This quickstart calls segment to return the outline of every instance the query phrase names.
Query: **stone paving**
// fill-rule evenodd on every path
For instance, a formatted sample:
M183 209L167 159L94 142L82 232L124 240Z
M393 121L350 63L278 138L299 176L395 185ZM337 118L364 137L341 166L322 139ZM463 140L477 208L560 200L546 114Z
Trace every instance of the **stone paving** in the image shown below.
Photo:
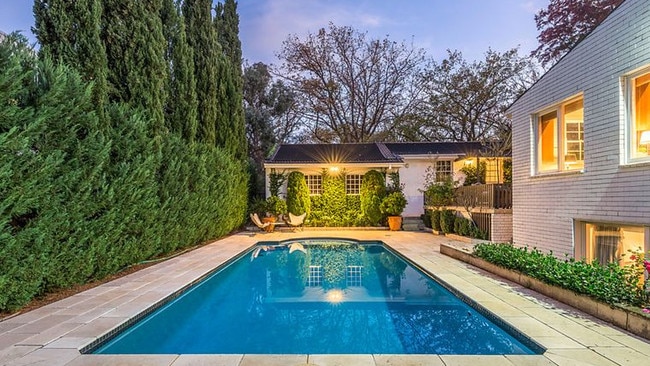
M35 310L0 321L0 364L5 365L166 365L268 366L283 365L341 366L472 365L571 365L648 365L650 358L650 343L571 308L439 253L439 244L452 240L426 232L395 232L371 230L323 231L306 231L300 232L249 233L244 232L230 236L124 277ZM216 267L257 242L309 237L336 237L367 240L381 240L425 269L490 310L547 349L543 355L524 356L402 355L96 355L81 354L80 350L106 336L128 320L179 290L200 279Z

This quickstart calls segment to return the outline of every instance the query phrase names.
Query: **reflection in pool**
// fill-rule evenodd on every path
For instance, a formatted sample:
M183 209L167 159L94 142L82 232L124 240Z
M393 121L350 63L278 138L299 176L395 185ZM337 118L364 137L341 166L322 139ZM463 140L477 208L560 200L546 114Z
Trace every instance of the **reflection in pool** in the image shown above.
M424 275L380 243L361 243L345 240L313 239L297 241L260 243L246 254L137 323L98 349L95 353L116 354L230 354L475 354L533 354L542 351L534 346L535 352L487 319L430 278Z

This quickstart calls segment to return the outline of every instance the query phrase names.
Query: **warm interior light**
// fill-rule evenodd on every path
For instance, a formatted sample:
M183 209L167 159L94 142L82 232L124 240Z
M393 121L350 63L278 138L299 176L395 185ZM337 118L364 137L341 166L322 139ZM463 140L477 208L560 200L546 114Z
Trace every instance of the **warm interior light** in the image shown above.
M643 145L646 144L650 144L650 130L645 130L647 131L642 131L640 137L639 144Z
M573 164L577 162L577 159L575 154L567 154L566 156L565 154L564 160L566 164Z

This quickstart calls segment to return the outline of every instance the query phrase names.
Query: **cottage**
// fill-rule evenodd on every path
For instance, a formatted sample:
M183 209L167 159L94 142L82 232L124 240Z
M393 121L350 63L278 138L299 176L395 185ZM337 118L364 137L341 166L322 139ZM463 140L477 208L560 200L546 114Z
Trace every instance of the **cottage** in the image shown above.
M646 0L626 0L601 24L577 45L509 108L513 123L513 240L515 244L532 246L551 250L559 256L568 255L602 263L615 261L630 250L649 251L650 245L650 87L650 2Z
M301 171L306 177L307 185L312 196L321 194L322 175L325 170L329 174L345 174L346 194L358 196L363 176L368 170L375 170L385 173L398 172L408 204L403 214L406 217L419 217L424 211L423 191L425 184L425 177L428 168L438 180L450 177L457 181L463 181L464 175L460 170L464 165L476 163L476 158L482 154L483 146L479 143L474 142L410 143L378 143L330 144L281 144L264 164L267 180L267 197L269 193L269 177L272 172L280 172ZM499 159L483 159L487 164L486 182L501 182L504 178Z

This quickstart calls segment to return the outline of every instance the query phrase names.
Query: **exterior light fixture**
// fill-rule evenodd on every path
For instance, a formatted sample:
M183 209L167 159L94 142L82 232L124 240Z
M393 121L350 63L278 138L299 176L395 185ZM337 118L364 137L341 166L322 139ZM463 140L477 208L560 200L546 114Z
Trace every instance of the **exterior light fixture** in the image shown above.
M339 167L335 166L333 166L329 168L330 172L334 173L338 173L339 169Z

